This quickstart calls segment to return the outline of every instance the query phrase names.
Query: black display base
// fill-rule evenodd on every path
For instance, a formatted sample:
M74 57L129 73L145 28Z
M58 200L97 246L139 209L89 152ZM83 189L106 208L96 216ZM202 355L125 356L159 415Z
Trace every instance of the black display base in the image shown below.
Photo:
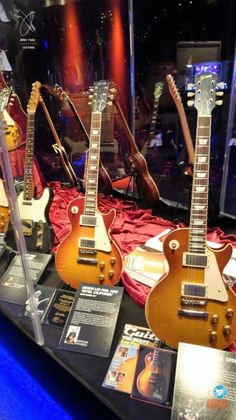
M138 401L132 400L128 394L104 388L102 386L103 381L119 340L125 324L128 323L143 326L147 326L145 318L144 309L134 303L127 293L124 293L122 301L114 338L109 358L104 358L78 353L70 352L58 349L58 345L61 334L61 329L46 325L42 325L45 343L41 348L46 352L84 386L115 413L119 418L127 420L155 418L157 420L169 420L171 416L171 410L143 403ZM32 324L30 320L19 317L21 306L0 300L0 311L8 318L23 332L34 341L34 336ZM62 287L62 283L55 272L54 264L52 259L47 267L39 283L51 287Z

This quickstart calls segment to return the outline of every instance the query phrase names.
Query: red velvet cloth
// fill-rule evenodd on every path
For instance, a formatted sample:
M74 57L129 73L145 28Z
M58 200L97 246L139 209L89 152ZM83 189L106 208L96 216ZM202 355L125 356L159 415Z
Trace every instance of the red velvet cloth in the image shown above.
M140 210L134 202L120 199L99 194L99 208L101 212L106 213L113 207L116 211L116 218L111 228L111 233L124 255L128 254L139 245L144 243L150 238L160 233L168 228L184 227L184 224L176 225L162 218L153 215L151 209ZM53 182L48 185L52 188L54 194L49 216L53 227L55 237L53 251L55 252L59 244L69 231L70 225L67 213L67 207L69 202L73 199L78 197L82 194L74 188L61 188L60 182ZM121 278L123 285L134 301L144 307L150 289L149 287L135 281L124 271ZM227 235L218 227L208 230L207 240L224 244L230 243L236 248L236 235ZM236 351L236 342L230 348L231 351Z

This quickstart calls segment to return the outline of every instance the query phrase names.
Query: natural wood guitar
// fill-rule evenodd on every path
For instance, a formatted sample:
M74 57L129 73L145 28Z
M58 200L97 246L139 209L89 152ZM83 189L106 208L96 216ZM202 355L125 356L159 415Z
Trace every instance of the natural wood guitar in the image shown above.
M58 248L55 258L56 268L58 273L62 280L73 288L77 288L81 282L110 285L111 286L118 282L122 271L122 258L120 250L110 235L110 229L115 217L115 209L106 214L99 213L97 200L99 167L101 131L102 112L106 105L109 92L109 83L106 81L95 82L92 103L92 112L90 136L90 143L85 178L86 182L85 197L76 199L71 202L68 207L68 215L71 225L71 231L61 243Z
M159 200L160 194L158 189L155 183L148 170L147 163L145 159L139 150L133 137L122 110L117 100L115 100L114 104L117 110L119 118L122 126L130 145L130 149L131 149L129 158L132 168L133 172L137 175L136 180L138 184L138 189L141 195L142 201L151 206L155 204Z
M89 142L89 135L77 110L73 102L70 98L68 94L63 90L61 86L57 85L51 86L45 84L41 86L49 93L54 96L61 101L65 102L69 105L75 116L78 122L84 136L86 140L74 142L65 136L64 141L75 153L87 153ZM100 159L99 168L99 187L101 187L105 193L111 193L112 189L112 185L111 180ZM75 182L76 176L75 172L72 165L67 157L65 161L65 150L61 143L61 141L57 138L56 147L59 152L63 150L63 154L64 160L66 164L66 169L70 169L71 177L73 182ZM86 162L86 156L85 159Z
M229 244L215 251L206 245L208 202L211 125L211 113L215 105L223 101L215 101L215 96L223 94L218 89L222 86L216 83L217 77L216 73L202 72L195 75L196 90L194 103L198 113L191 206L190 223L189 228L177 229L169 233L164 242L163 248L169 267L169 271L151 291L146 304L146 316L148 324L157 337L173 348L177 348L179 341L221 349L226 348L236 339L236 295L225 282L222 276L222 272L232 253L232 246Z
M187 120L185 110L183 105L182 100L172 75L168 74L166 78L168 85L169 91L173 99L176 106L178 112L182 130L186 147L188 155L188 160L189 165L193 165L194 161L194 149L192 140Z

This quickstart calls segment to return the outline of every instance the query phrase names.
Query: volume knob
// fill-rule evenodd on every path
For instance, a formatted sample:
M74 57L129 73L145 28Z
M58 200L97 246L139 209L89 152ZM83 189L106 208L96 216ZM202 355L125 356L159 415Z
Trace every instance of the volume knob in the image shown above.
M99 282L102 284L104 282L105 278L106 277L102 274L100 274L98 280L99 278Z
M111 265L114 265L116 262L116 258L115 257L111 257L110 262Z

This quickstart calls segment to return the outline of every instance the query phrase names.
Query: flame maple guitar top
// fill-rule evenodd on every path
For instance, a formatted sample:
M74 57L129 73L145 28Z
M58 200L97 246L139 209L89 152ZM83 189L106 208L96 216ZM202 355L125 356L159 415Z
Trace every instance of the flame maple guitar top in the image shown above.
M71 225L71 231L60 244L55 257L56 268L59 275L64 282L74 288L78 288L81 282L98 284L112 286L118 282L122 271L122 256L118 247L109 234L110 229L115 217L115 210L111 210L109 213L103 214L98 211L96 213L97 222L95 227L82 225L81 221L83 217L84 201L84 197L72 200L68 207L68 214ZM94 242L94 246L88 248L81 242L85 240Z
M146 316L149 326L157 337L173 348L177 348L179 342L183 342L222 349L230 345L236 338L236 294L223 282L222 273L224 268L232 254L232 248L230 244L216 250L206 247L206 252L208 256L208 263L206 268L183 266L183 253L188 252L189 228L175 229L168 234L164 242L163 248L169 267L169 271L151 291L146 304ZM185 285L189 286L196 290L206 286L205 296L189 296L185 291Z

